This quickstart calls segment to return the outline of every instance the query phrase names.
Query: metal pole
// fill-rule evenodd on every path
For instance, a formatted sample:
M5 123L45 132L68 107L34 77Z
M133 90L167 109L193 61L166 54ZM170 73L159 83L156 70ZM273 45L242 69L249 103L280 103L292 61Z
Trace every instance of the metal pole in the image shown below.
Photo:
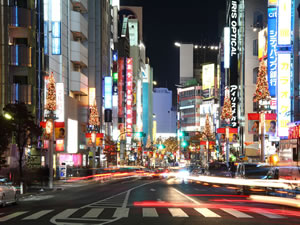
M53 126L52 130L51 135L49 146L49 188L52 189L53 189L53 160L54 144L54 137L55 133L54 120L52 120Z
M226 127L226 163L228 167L229 165L229 127Z
M262 111L260 115L261 116L260 120L261 118L261 162L265 162L265 135L264 130L265 130L264 126L265 120L265 115L263 111Z

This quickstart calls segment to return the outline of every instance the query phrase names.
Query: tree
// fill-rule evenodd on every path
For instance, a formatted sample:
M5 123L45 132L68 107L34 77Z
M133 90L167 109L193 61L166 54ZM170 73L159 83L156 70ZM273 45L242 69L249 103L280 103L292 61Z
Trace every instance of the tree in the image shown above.
M50 76L49 77L49 82L47 86L47 90L46 103L45 109L51 112L54 112L56 109L56 89L55 80L52 72Z
M17 146L19 153L19 165L20 181L24 180L23 179L23 164L25 148L29 145L33 145L36 144L37 138L42 135L42 128L35 123L34 118L31 113L28 109L25 103L18 103L14 104L9 104L5 106L3 110L8 113L13 117L10 122L12 129L12 135L14 136Z
M0 171L2 167L6 167L6 160L4 156L4 154L8 149L8 147L11 141L12 133L12 129L10 121L2 116L1 114L0 117L0 125L2 129L0 129Z
M261 100L269 100L271 99L270 96L267 79L266 74L267 76L267 69L264 61L263 59L260 63L259 68L257 79L256 88L256 90L254 94L254 102L257 102Z
M167 151L173 153L177 151L178 149L178 140L174 137L170 137L164 141L163 144L164 145L165 145Z
M224 104L222 109L221 118L223 120L230 120L232 117L232 111L231 102L229 94L229 90L227 89L226 88L225 93Z
M99 127L100 125L99 116L97 108L96 102L95 100L94 106L93 104L90 108L89 124L90 125L94 126L95 127Z

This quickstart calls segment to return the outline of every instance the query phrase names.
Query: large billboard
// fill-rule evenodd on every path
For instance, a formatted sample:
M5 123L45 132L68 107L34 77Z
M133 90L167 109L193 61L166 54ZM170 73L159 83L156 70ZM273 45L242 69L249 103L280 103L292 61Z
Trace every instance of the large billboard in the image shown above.
M288 123L291 122L291 86L290 82L291 64L291 54L289 53L278 53L278 99L277 103L278 115L278 136L283 137L287 137L288 135Z
M124 109L123 105L124 91L123 92L124 86L124 78L123 74L124 68L124 58L119 58L118 61L118 117L120 122L124 116Z
M236 0L231 0L230 3L230 15L229 19L230 29L230 96L232 107L232 113L233 115L231 121L231 125L234 129L238 127L238 111L237 113L238 107L237 109L238 103L238 50L238 1Z
M51 10L52 30L52 55L61 55L61 0L52 0Z
M278 0L278 45L290 45L291 43L291 37L292 21L292 17L291 19L292 13L292 4L291 0Z
M268 53L267 49L268 45L267 46L268 35L268 31L266 27L265 29L261 30L258 34L258 56L259 60L262 60L266 58L267 56L267 51Z
M56 112L57 122L64 122L64 83L56 83Z
M207 65L203 65L202 70L202 90L210 89L214 87L215 70L215 65L213 64L209 64Z
M133 129L132 130L133 124L133 62L132 58L127 58L126 61L126 103L126 131L127 133L126 136L131 138Z
M276 96L277 76L277 8L269 8L268 11L268 58L267 62L268 78L268 82L270 95L271 97L275 97Z
M112 77L108 76L104 78L104 108L107 109L112 109L112 83L113 85L112 81Z

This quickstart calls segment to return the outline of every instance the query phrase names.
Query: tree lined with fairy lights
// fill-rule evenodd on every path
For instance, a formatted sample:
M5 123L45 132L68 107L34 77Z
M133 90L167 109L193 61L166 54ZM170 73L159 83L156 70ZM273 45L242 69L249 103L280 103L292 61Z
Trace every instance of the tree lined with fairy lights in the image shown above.
M225 95L224 104L222 109L221 118L223 120L230 120L232 117L232 112L231 101L229 95L229 91L227 88L225 91Z
M49 82L47 86L47 90L46 103L45 109L51 112L55 111L56 109L56 95L55 80L52 72L50 76L49 77Z
M90 108L89 124L90 125L95 126L93 127L97 126L100 126L99 114L98 113L96 102L95 101L94 106L93 104Z
M204 137L205 135L207 140L211 140L214 139L214 136L211 129L211 124L209 119L209 115L207 113L206 115L205 126L203 131Z
M256 90L254 94L254 102L257 102L261 100L270 100L270 95L268 85L267 76L266 78L267 73L267 69L264 61L262 60L260 63L257 77Z

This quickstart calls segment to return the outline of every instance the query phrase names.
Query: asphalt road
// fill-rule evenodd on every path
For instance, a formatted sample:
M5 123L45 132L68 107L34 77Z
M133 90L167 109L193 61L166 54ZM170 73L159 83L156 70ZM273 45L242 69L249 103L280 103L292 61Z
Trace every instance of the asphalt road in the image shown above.
M300 212L293 208L267 204L255 203L247 200L246 196L237 196L234 189L204 184L182 182L172 178L167 180L143 180L139 179L121 180L106 184L98 184L96 183L78 187L70 188L62 191L48 192L43 194L25 198L16 205L9 206L0 209L0 224L4 224L8 225L15 224L21 225L26 224L34 225L55 224L59 225L76 224L85 224L140 225L169 224L174 225L207 224L220 224L224 225L247 224L263 225L270 224L300 224Z

